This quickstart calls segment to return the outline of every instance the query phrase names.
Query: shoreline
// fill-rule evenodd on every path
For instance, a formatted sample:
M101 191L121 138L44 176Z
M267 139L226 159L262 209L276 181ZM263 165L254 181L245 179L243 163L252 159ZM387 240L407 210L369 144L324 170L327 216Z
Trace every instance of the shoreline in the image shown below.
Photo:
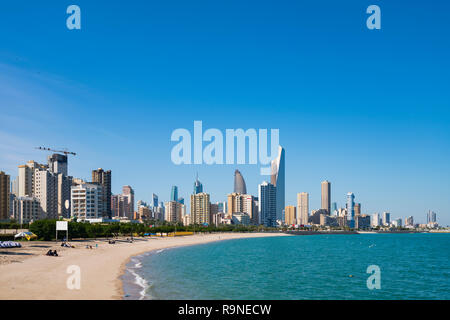
M58 257L45 256L42 252L24 260L0 265L0 282L2 286L0 293L0 300L22 300L26 299L39 300L124 300L123 277L132 258L150 252L163 249L203 244L226 240L278 236L289 236L282 233L213 233L211 234L198 234L190 236L171 237L135 238L135 242L118 241L114 244L110 244L105 240L92 240L79 243L73 242L76 248L60 248L57 242L40 244L56 249L60 253ZM66 283L76 276L68 271L70 266L78 266L80 271L80 289L69 289ZM22 251L30 247L40 245L29 242ZM21 250L18 250L11 255L22 255ZM93 249L85 249L87 243L93 246Z

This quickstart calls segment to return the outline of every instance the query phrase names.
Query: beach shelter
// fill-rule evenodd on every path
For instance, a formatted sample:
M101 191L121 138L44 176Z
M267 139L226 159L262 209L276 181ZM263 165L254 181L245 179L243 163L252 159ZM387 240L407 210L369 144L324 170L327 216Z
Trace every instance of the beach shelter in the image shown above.
M21 232L17 234L13 237L18 238L27 238L25 239L30 240L38 237L33 233L31 232Z

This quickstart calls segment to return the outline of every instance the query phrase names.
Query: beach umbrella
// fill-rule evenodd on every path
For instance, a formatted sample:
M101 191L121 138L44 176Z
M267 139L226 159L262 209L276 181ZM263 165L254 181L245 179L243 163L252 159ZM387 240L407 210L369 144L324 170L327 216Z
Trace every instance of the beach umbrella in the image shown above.
M25 239L30 240L38 237L33 233L31 232L21 232L17 234L13 237L18 238L27 238Z

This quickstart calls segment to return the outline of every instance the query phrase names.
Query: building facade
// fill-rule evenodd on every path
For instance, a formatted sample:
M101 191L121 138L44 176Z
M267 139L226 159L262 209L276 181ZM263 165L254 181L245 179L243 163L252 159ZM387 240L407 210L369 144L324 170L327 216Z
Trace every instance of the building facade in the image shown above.
M284 220L286 225L293 225L297 224L297 220L296 207L294 206L286 206L284 212L285 210L285 216Z
M210 203L210 195L206 193L200 192L201 193L191 194L191 209L190 220L191 218L190 224L211 224Z
M6 220L10 218L11 209L10 208L10 176L5 173L6 172L0 171L0 220Z
M321 209L327 210L328 214L331 214L331 183L328 181L326 180L321 183Z
M303 192L297 194L297 223L301 225L305 225L308 224L309 214L309 194L305 192Z
M275 187L276 195L276 220L282 221L284 217L283 215L283 211L285 207L285 150L280 145L278 148L278 155L276 159L272 160L271 165L271 172L272 170L271 179L271 184Z
M96 170L92 170L92 182L101 185L103 188L103 208L104 212L101 214L105 217L112 218L113 215L111 205L111 196L112 198L111 183L112 175L111 170L104 171L101 167Z
M103 206L104 202L103 192L103 186L96 184L82 184L80 185L72 186L71 191L71 201L72 205L71 210L71 217L75 218L79 221L83 221L87 219L93 219L102 218L104 210Z
M269 227L277 227L277 204L276 199L277 195L276 191L276 187L272 184L268 182L264 182L258 186L258 197L259 201L258 205L259 215L259 224Z

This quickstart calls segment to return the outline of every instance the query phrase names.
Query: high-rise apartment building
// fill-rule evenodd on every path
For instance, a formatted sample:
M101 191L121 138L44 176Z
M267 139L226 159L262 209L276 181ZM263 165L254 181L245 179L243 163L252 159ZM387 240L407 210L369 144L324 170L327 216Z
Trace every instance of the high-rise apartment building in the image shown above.
M170 201L165 203L165 220L169 222L183 222L183 207L185 206L177 201Z
M0 171L0 220L6 220L10 218L10 176L5 173L6 172Z
M104 212L101 214L105 217L111 218L112 216L111 199L112 195L111 186L111 170L106 171L101 168L92 171L92 183L101 185L103 188L103 198L102 200L104 204L103 207Z
M206 193L200 192L201 193L191 194L191 205L190 224L211 224L210 205L210 195Z
M277 207L276 196L277 198L276 188L274 185L268 182L264 182L258 186L258 196L259 202L258 206L259 212L259 223L269 227L273 227L277 226Z
M321 183L321 209L327 210L328 214L331 214L331 183L328 181L326 180Z
M377 227L380 226L380 215L378 213L374 213L372 216L371 222L371 226L373 227Z
M278 155L276 159L272 160L271 165L271 184L275 187L276 195L276 220L283 220L283 211L285 207L285 150L279 145L278 151Z
M51 172L49 170L35 169L34 178L34 196L39 200L41 208L43 218L50 219L58 219L58 175Z
M354 209L355 213L355 216L357 216L361 215L361 203L355 203Z
M64 176L68 176L68 160L67 155L57 154L53 154L53 155L47 157L48 163L48 169L52 172L56 174L63 174Z
M308 224L309 214L309 194L305 192L303 192L297 194L297 223L301 225L306 225Z
M38 199L34 197L18 197L14 199L14 205L13 214L14 218L18 223L22 224L33 222L41 218L41 209L40 204Z
M72 186L71 191L71 201L72 205L71 210L71 217L81 221L88 219L94 219L103 218L104 207L103 186L98 184L82 184L80 185Z
M134 212L134 191L131 186L127 185L128 186L123 186L122 190L122 194L124 198L124 207L126 218L127 216L130 220L133 216Z
M18 192L17 196L22 197L27 196L29 197L34 196L35 190L35 172L37 169L42 170L48 170L48 166L40 164L32 160L23 165L18 165L18 171L17 186Z
M297 222L296 207L294 206L286 206L285 209L285 218L284 220L286 225L295 225Z
M257 213L257 209L255 205L254 197L251 195L235 193L227 195L228 201L228 217L231 217L235 213L246 213L250 218L251 224L258 224Z

